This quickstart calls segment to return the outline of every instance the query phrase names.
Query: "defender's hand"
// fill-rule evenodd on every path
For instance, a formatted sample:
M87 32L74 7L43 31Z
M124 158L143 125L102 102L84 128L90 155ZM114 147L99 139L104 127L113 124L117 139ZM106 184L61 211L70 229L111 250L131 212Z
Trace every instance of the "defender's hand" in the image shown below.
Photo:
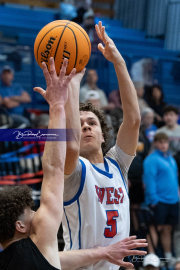
M50 61L50 72L48 72L47 66L43 61L42 66L42 67L47 86L47 87L46 91L39 87L35 87L34 90L41 94L49 104L52 107L62 105L64 106L66 104L68 97L68 86L71 80L75 75L76 71L75 67L68 76L65 76L66 70L68 63L68 59L65 58L58 78L55 68L54 60L51 56Z
M96 23L95 27L98 37L102 40L105 45L105 47L100 43L98 44L98 48L102 53L107 60L112 62L114 64L118 63L122 63L124 64L125 62L121 55L117 49L113 41L105 32L105 27L103 26L101 21L99 21L98 26Z
M105 247L107 254L105 259L111 263L129 268L130 268L134 267L132 263L123 261L124 257L134 255L146 255L147 253L146 251L134 250L135 248L146 247L148 246L146 239L136 239L136 236L133 236L126 238L121 241L118 242L109 246Z

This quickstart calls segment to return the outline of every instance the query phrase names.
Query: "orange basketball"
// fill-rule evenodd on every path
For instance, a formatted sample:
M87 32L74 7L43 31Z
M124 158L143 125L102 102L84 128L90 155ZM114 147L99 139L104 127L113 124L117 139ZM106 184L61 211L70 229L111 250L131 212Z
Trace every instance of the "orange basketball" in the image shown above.
M75 23L70 21L64 20L58 20L50 23L43 27L37 36L34 45L34 52L37 63L41 68L41 63L45 62L49 71L49 58L54 56L55 65L57 74L59 74L64 58L68 58L67 76L71 72L73 68L76 68L77 72L80 72L87 64L89 60L91 52L91 45L90 40L86 32L82 27Z

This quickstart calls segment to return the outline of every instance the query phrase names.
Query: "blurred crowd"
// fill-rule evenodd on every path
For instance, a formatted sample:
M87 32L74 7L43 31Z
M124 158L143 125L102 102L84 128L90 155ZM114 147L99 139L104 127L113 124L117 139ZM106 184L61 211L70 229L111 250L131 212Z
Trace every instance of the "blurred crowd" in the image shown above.
M176 270L180 269L180 244L179 199L180 167L180 115L179 108L165 102L162 86L154 82L152 72L152 60L143 59L136 62L132 68L130 74L134 84L137 94L141 116L141 123L139 135L139 140L135 157L130 167L128 175L129 195L131 207L131 235L135 234L142 238L142 236L146 237L149 243L147 259L143 261L143 268L149 270L149 265L153 270L158 270L160 266L160 262L159 257L167 259L167 263ZM0 92L0 128L47 128L49 119L48 112L32 113L32 111L27 109L27 105L33 109L33 104L32 99L26 90L20 85L13 82L14 76L14 71L12 67L5 65L1 71ZM81 87L79 103L92 103L94 107L103 110L108 124L111 128L111 134L112 138L108 149L114 145L119 127L123 121L123 111L119 89L115 89L107 96L103 89L98 88L98 74L95 69L87 68L84 83ZM91 50L96 52L99 39L94 29L94 13L92 9L89 9L91 1L85 1L87 6L79 6L76 10L76 15L72 20L82 25L87 32L93 45ZM158 257L153 261L149 255ZM153 266L152 261L157 262Z

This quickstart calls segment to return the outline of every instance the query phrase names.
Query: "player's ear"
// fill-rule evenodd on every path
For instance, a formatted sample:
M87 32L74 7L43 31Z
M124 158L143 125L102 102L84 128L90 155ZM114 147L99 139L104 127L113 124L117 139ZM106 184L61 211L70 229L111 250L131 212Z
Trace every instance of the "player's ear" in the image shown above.
M26 233L26 227L24 223L20 220L18 220L17 222L16 220L15 226L17 231L21 233Z
M102 143L104 143L105 142L104 135L102 132Z

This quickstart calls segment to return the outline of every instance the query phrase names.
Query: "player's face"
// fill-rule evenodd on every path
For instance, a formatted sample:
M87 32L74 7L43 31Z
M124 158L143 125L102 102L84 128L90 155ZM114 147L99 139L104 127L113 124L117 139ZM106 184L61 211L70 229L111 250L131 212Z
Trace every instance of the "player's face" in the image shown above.
M161 139L163 140L156 141L154 144L156 149L157 149L164 153L168 151L169 146L169 142L167 140Z
M95 114L89 111L82 111L80 112L81 130L81 135L80 150L80 154L81 156L85 156L87 157L88 155L93 153L102 151L101 146L101 145L104 141L104 140L100 124L99 120Z
M168 126L174 128L172 127L176 125L178 120L178 116L175 112L171 111L166 113L165 113L163 117L166 124Z

